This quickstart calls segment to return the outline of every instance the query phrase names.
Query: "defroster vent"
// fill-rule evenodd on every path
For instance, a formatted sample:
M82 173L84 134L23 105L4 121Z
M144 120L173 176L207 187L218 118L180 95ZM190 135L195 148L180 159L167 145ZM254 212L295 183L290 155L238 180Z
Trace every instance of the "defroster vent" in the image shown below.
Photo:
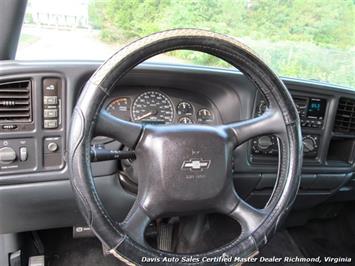
M32 121L31 98L31 82L28 80L21 80L19 81L15 81L0 83L0 122L28 122Z
M355 134L355 99L344 98L340 98L337 111L336 116L334 127L334 132L336 132L348 134Z

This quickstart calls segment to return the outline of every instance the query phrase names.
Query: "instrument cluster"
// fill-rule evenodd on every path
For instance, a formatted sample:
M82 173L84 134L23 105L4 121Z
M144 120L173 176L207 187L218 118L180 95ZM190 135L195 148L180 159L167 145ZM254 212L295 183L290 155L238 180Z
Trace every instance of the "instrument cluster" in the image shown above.
M119 118L139 123L162 124L216 124L218 121L213 105L206 100L195 100L183 95L169 95L157 89L151 89L129 96L118 96L110 99L105 109L111 114Z

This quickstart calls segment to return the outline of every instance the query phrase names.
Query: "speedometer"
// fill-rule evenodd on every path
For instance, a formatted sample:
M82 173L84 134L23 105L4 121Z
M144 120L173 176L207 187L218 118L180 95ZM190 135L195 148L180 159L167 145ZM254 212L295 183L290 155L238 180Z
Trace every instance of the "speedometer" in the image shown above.
M149 91L141 94L134 100L132 108L132 120L136 122L164 123L172 123L174 116L174 109L171 101L168 97L161 93L156 91Z

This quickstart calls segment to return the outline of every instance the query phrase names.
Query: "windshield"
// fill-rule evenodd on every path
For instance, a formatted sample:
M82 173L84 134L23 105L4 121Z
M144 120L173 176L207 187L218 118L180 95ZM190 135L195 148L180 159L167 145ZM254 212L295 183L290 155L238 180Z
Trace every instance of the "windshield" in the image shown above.
M319 0L208 0L114 0L29 0L17 54L17 60L40 59L102 60L107 58L121 46L138 38L158 31L175 28L200 28L234 36L249 46L276 72L282 76L323 81L355 88L355 33L354 11L355 0L333 0L329 1ZM226 63L216 58L202 53L187 51L174 51L151 59L155 61L223 67L230 67Z

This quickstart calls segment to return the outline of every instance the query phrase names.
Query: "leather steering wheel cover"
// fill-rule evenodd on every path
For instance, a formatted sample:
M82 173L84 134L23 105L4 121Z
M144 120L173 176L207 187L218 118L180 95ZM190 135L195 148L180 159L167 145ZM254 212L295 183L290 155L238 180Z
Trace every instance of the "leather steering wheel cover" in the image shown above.
M90 79L83 90L73 112L69 138L68 162L71 175L71 182L79 208L88 224L111 253L127 263L141 264L141 257L171 257L180 258L184 255L173 254L157 250L144 248L133 241L121 230L119 224L113 221L104 208L96 191L91 170L89 151L95 123L104 101L116 85L126 73L140 63L155 55L176 49L189 49L208 53L221 58L235 66L249 78L263 93L270 103L276 105L281 112L285 123L285 137L281 141L280 157L278 177L272 197L269 203L270 211L260 226L247 238L233 241L225 246L206 253L191 255L195 258L229 256L247 257L255 254L261 246L265 245L276 230L281 220L285 216L296 196L300 181L300 171L302 163L302 150L301 133L298 114L291 97L283 83L251 50L233 38L203 30L187 29L180 29L157 33L136 41L118 51L99 68ZM203 265L203 262L183 264L186 265ZM161 262L154 265L166 265Z

